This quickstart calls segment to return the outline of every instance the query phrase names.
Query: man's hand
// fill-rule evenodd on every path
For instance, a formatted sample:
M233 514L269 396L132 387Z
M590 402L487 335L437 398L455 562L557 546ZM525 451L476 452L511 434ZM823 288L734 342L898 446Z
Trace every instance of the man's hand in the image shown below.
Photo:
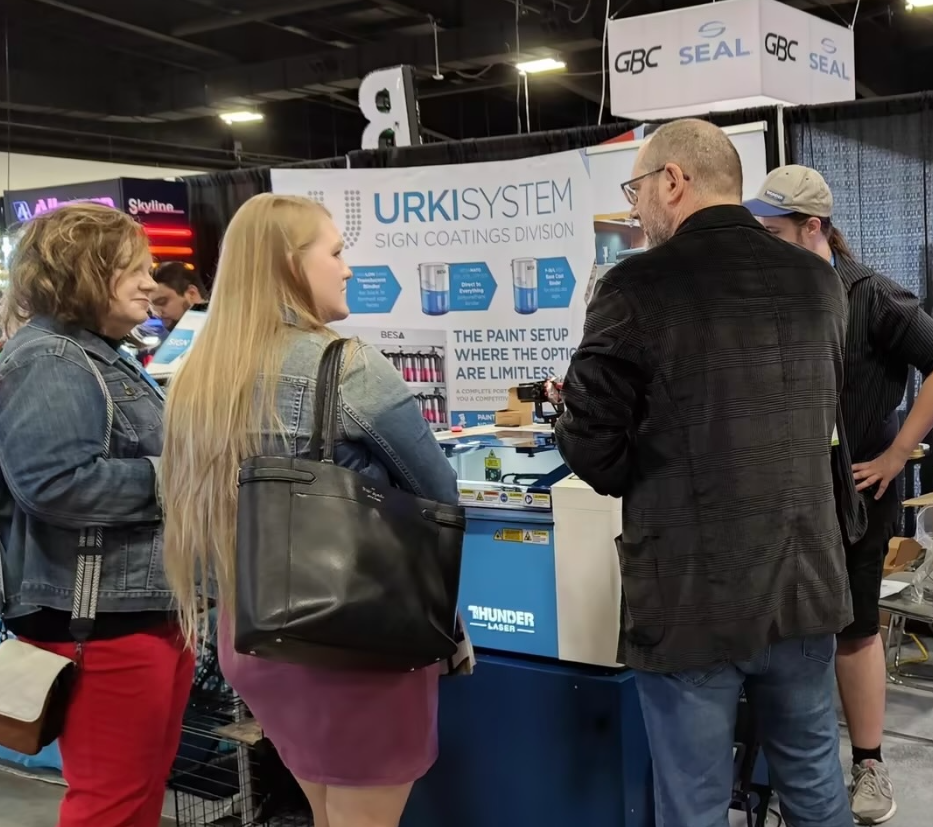
M910 456L910 451L905 452L893 444L890 448L871 461L853 464L854 477L857 483L856 490L860 492L877 485L876 500L880 499L887 489L891 481L900 474Z
M553 405L557 405L562 403L562 397L561 393L562 385L562 381L556 377L551 377L545 380L544 387L547 400Z

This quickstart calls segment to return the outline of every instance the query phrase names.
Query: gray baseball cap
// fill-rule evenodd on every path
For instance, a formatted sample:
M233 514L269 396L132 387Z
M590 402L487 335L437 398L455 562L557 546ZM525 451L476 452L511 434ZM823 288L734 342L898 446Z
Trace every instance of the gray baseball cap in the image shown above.
M755 198L744 203L746 207L755 217L772 217L783 216L795 213L822 218L831 218L833 209L833 197L828 185L820 173L813 169L798 165L786 165L772 171L766 178Z

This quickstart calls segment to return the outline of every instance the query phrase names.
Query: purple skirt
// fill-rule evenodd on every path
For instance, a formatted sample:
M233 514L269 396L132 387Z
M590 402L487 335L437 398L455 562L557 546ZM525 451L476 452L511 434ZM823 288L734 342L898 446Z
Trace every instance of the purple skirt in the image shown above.
M348 787L394 786L414 782L427 772L438 757L437 716L439 666L407 673L394 673L327 670L268 661L234 652L227 624L221 622L219 633L220 666L227 681L244 701L278 751L283 762L296 778L305 782Z

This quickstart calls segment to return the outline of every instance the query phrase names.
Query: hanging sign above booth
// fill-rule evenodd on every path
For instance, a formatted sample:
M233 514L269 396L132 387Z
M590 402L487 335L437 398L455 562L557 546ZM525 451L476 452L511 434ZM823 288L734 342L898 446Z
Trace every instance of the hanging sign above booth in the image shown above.
M615 116L645 119L665 119L717 111L778 104L807 105L855 99L854 42L852 31L773 0L725 0L716 3L612 21L608 27L611 110Z
M419 113L415 89L413 68L408 65L377 70L368 74L361 80L358 96L360 110L367 122L362 138L361 149L378 149L386 147L405 147L421 144Z

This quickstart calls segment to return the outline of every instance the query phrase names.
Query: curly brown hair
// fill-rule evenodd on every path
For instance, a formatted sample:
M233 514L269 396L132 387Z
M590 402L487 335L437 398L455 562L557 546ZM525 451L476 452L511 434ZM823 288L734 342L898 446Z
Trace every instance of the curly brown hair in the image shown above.
M10 331L35 316L51 317L66 327L96 328L108 312L113 294L113 280L116 273L137 268L149 258L148 240L143 227L121 211L98 204L82 202L63 206L34 218L24 225L15 244L10 266L9 289L4 297L0 329Z

